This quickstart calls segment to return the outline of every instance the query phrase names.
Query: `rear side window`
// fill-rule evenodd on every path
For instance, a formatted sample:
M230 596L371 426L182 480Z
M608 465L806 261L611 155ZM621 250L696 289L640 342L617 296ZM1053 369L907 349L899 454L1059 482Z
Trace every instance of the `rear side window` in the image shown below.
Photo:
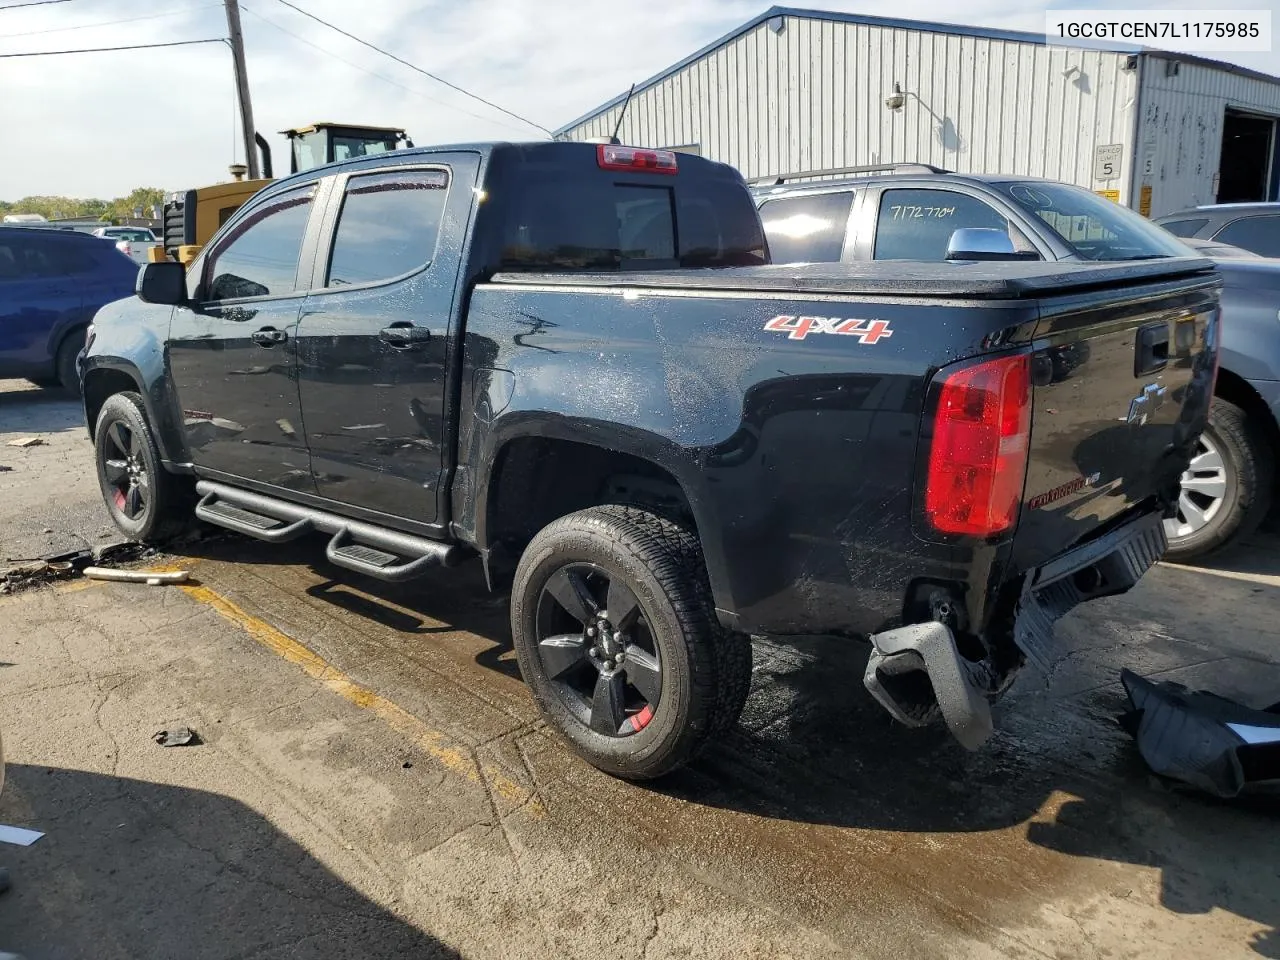
M821 262L840 262L853 192L839 192L768 200L759 209L769 243L771 262L776 263Z
M594 176L589 179L544 174L521 177L521 189L510 198L502 233L499 268L509 270L607 270L756 265L766 263L764 238L749 193L740 182L707 178L681 190L668 183L617 181Z
M447 194L448 174L443 170L411 170L350 177L348 181L335 234L326 285L330 287L367 283L400 276L427 265L434 255Z
M1185 219L1161 222L1160 226L1177 237L1186 238L1194 237L1208 222L1207 217L1197 219Z
M882 193L877 221L874 258L880 260L945 261L949 241L955 230L970 228L1009 230L1008 219L982 201L964 194L952 191L921 189L892 189ZM1015 248L1025 248L1019 239L1015 239Z
M0 280L9 279L31 280L80 275L94 271L95 263L87 250L79 248L78 244L61 242L51 237L34 236L13 241L0 242Z
M1251 251L1265 257L1280 257L1280 216L1259 216L1239 219L1228 224L1215 235L1215 240Z
M207 276L211 279L207 299L213 301L287 294L294 291L301 246L311 208L314 184L286 193L259 207L232 229L212 257Z

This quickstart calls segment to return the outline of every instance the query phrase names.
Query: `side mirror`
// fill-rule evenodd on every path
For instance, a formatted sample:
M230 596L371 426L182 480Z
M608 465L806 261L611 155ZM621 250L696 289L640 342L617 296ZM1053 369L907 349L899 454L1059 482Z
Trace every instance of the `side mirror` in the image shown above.
M143 302L163 305L180 305L186 302L186 271L182 264L172 261L146 263L139 270L135 291L138 296Z
M954 231L949 240L946 255L947 261L990 261L1035 260L1040 259L1037 253L1029 251L1019 252L1015 247L1007 232L1003 230L987 228L962 228Z

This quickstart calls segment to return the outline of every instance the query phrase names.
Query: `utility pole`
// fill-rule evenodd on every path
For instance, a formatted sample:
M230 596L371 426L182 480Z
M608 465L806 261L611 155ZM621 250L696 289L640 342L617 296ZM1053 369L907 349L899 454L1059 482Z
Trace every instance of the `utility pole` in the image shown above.
M238 96L248 178L257 180L261 176L255 140L256 127L254 123L248 83L238 0L224 0Z

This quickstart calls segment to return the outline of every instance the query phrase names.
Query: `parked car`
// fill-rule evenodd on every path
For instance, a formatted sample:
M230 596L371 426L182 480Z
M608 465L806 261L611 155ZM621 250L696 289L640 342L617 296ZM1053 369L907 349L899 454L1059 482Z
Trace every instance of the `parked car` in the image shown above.
M84 405L104 501L118 528L141 541L161 538L195 517L272 543L323 530L330 563L372 577L398 581L476 556L494 585L512 586L511 627L521 670L547 720L591 763L620 777L649 778L674 769L737 722L751 679L749 635L846 634L871 639L865 685L895 718L916 726L940 716L963 745L976 749L992 731L990 706L1026 660L1048 662L1053 622L1079 602L1126 591L1164 550L1163 524L1206 418L1215 370L1219 281L1209 260L1185 256L1119 263L1019 263L768 266L762 225L740 174L700 157L605 144L554 143L401 150L324 166L271 183L238 209L190 265L151 262L140 271L139 296L98 312L84 358ZM1149 224L1112 220L1136 255L1188 252Z
M1205 557L1250 535L1268 515L1275 498L1277 475L1277 451L1280 447L1280 259L1217 255L1215 242L1187 240L1204 254L1214 257L1223 280L1222 305L1224 319L1220 366L1209 423L1198 443L1197 451L1183 480L1177 515L1169 531L1169 559L1184 561Z
M964 260L975 256L1070 262L1122 261L1186 255L1184 243L1133 212L1080 187L1030 178L957 174L922 165L909 164L886 168L860 168L802 173L753 184L774 261ZM1247 374L1236 375L1226 352L1212 427L1201 440L1193 468L1184 476L1177 514L1167 519L1168 559L1184 561L1205 556L1254 528L1270 496L1248 480L1244 458L1251 457L1260 480L1271 474L1270 456L1256 448L1263 435L1241 425L1242 410L1271 421L1273 405L1280 400L1280 385L1264 378L1280 376L1280 362L1253 360ZM1252 272L1227 271L1227 348L1251 349L1259 337L1267 342L1262 358L1280 351L1280 326L1276 322L1276 304L1255 289L1259 283L1270 283L1271 267ZM1070 374L1096 345L1092 338L1052 352L1055 369ZM953 238L977 231L987 237L987 251L956 249ZM1202 241L1210 247L1200 252L1222 264L1246 262L1220 250L1219 241ZM1250 318L1233 321L1234 313L1248 309ZM1249 493L1236 486L1238 476L1249 488ZM1257 320L1268 311L1269 324Z
M82 348L90 319L104 305L133 293L139 267L112 246L81 232L5 226L0 227L0 377L24 377L40 383L54 382L77 393L80 387L75 358Z
M138 264L143 264L149 261L149 250L161 244L150 229L133 227L104 227L93 230L93 236L113 240L120 251Z
M1263 257L1280 258L1280 202L1237 203L1206 205L1160 217L1155 222L1178 237L1213 240L1241 248Z
M1205 240L1193 238L1182 238L1183 243L1197 251L1200 255L1218 259L1266 259L1257 254L1241 248L1211 240Z

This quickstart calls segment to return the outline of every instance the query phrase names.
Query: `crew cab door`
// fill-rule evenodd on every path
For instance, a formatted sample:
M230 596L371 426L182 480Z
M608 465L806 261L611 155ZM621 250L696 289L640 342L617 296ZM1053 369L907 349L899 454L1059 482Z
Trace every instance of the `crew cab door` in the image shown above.
M301 256L309 222L315 210L315 183L274 196L245 210L193 268L192 306L174 308L168 354L172 378L180 404L187 447L200 473L307 492L314 491L302 425L296 374L296 337L298 316L310 278L311 261Z
M430 525L438 519L437 499L446 465L445 409L450 330L479 160L475 153L438 154L420 163L370 167L334 178L317 257L315 287L306 299L299 328L299 377L303 415L318 495L345 505L348 511Z

